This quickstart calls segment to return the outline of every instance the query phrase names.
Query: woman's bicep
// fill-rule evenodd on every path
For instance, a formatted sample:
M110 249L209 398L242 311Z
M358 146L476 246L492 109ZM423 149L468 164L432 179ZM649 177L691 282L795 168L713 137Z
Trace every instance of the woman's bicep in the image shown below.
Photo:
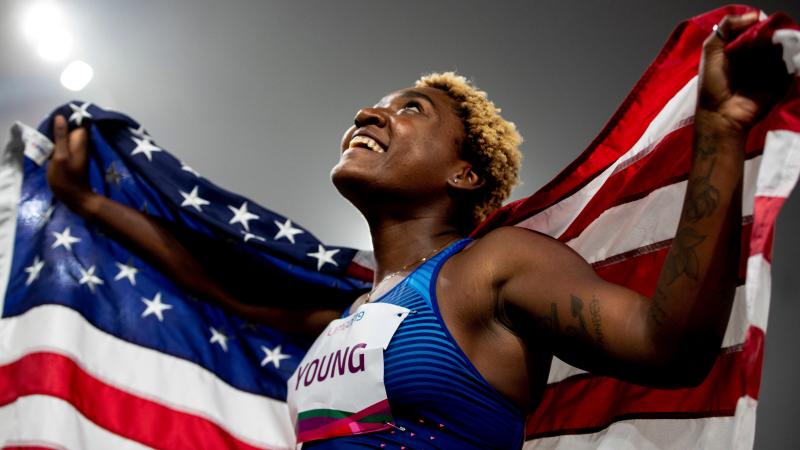
M642 378L642 373L649 371L657 360L656 352L647 332L647 317L651 301L628 288L604 281L583 258L567 246L551 238L525 230L508 231L503 268L497 272L504 275L498 286L498 301L516 332L529 338L537 339L561 359L581 369L637 381Z

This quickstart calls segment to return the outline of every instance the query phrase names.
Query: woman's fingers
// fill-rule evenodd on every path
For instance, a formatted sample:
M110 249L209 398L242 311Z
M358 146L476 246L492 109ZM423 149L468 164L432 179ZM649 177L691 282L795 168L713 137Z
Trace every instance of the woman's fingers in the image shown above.
M69 134L69 142L70 164L72 168L78 170L78 169L82 170L87 160L87 145L88 135L86 129L80 126Z
M736 38L736 37L758 21L759 13L754 11L752 12L738 16L725 16L721 22L715 26L708 44L713 46L724 47L725 44Z
M86 129L82 127L77 128L69 133L67 122L63 116L57 115L54 119L54 147L53 158L60 163L68 163L68 167L75 170L82 169L86 162L88 151L87 153L88 134Z
M758 22L759 13L754 11L740 16L725 16L721 22L713 27L713 31L705 43L705 49L706 53L713 52L721 52L727 43L734 39L752 25Z
M704 44L701 66L701 88L699 100L699 106L705 109L714 110L718 108L720 104L733 96L731 89L728 62L724 54L724 48L727 43L734 39L758 21L759 13L754 11L740 16L725 16L720 23L716 25Z
M60 115L56 115L53 122L54 136L54 147L53 158L61 161L65 161L69 159L69 139L67 123L64 117Z

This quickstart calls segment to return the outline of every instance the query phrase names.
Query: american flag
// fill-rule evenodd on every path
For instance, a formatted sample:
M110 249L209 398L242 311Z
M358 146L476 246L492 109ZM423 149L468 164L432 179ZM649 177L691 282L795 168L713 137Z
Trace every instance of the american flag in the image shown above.
M309 231L251 201L220 189L162 149L140 124L124 115L78 101L60 107L36 130L17 123L12 129L12 142L5 148L1 178L3 202L1 268L4 282L0 334L0 441L8 446L33 445L58 448L292 448L293 432L285 404L286 384L309 344L231 315L209 302L194 299L147 263L55 200L46 182L47 157L52 150L50 126L55 113L68 118L71 127L89 126L92 151L88 175L93 189L117 201L138 208L172 226L193 243L198 257L211 263L233 265L237 271L261 274L254 282L264 303L283 304L305 298L347 299L370 287L351 261L360 254L354 250L323 245Z
M124 115L76 100L57 109L36 129L17 123L0 161L0 441L7 448L294 448L293 433L285 404L285 384L309 344L229 314L208 302L191 297L140 258L53 199L46 183L46 158L52 150L52 116L59 113L68 118L71 126L88 126L91 140L90 182L95 190L154 216L184 236L203 261L247 274L258 273L264 302L282 304L320 297L343 303L369 288L371 258L368 253L325 245L296 223L216 186L162 149L138 122ZM742 261L742 281L720 355L709 377L697 388L670 390L649 389L595 376L555 361L541 405L528 421L526 448L751 448L768 306L772 232L777 214L800 174L800 103L796 86L751 133L746 150L743 241L750 254ZM517 225L553 235L581 253L605 278L650 295L676 228L689 166L700 44L726 13L742 14L746 8L728 7L683 22L601 134L578 159L540 191L499 211L475 232L477 236L499 225ZM732 57L757 40L781 41L788 70L798 76L800 32L787 18L776 15L727 47Z
M725 47L729 58L748 58L750 49L767 41L781 44L787 71L793 75L790 91L750 133L745 150L742 245L743 255L733 310L717 361L703 383L691 389L648 389L604 376L591 375L555 358L542 401L528 421L526 449L621 449L745 449L752 448L770 294L770 267L774 225L779 210L797 182L800 165L800 30L788 17L778 14L765 20ZM514 225L546 233L569 245L590 262L601 277L652 296L662 265L675 234L683 202L691 154L698 67L702 43L725 14L744 14L752 9L744 7L726 7L691 19L679 25L639 82L588 149L546 186L530 197L506 206L476 231L477 236L499 225Z

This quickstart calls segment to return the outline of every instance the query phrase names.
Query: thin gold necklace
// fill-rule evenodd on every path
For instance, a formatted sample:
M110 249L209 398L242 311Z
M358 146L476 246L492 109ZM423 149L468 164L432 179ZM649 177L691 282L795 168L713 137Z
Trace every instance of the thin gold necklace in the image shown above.
M454 238L427 254L423 257L403 266L398 270L390 273L383 277L379 282L375 284L373 289L367 293L365 303L369 303L372 299L371 297L380 285L387 280L398 275L403 272L416 265L423 263L459 238Z

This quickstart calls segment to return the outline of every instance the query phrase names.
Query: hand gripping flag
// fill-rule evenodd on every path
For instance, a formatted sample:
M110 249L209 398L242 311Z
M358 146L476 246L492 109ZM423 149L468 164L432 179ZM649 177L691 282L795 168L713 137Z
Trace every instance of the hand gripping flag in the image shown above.
M0 442L5 446L69 448L293 448L293 435L285 404L285 382L309 345L229 314L214 305L193 299L144 261L54 200L46 184L46 160L52 150L52 116L68 116L71 127L86 125L90 131L90 181L94 190L153 215L189 242L206 265L234 272L246 290L257 289L263 302L290 306L309 298L345 303L370 287L369 254L321 244L307 230L249 200L218 188L163 150L136 120L89 103L73 102L57 109L36 130L17 123L0 161ZM800 31L780 14L763 22L725 48L732 58L743 56L758 42L778 42L793 83L784 99L751 131L746 148L742 238L747 254L742 263L742 278L720 355L708 378L696 388L665 390L645 388L586 373L555 360L542 403L528 421L526 448L752 448L769 294L769 272L774 223L800 172L800 101L797 96L800 59ZM578 159L540 191L499 211L473 233L478 236L500 225L521 226L553 235L582 254L604 278L650 295L677 227L689 167L698 63L702 42L725 14L742 14L747 8L730 6L683 22L601 134Z

